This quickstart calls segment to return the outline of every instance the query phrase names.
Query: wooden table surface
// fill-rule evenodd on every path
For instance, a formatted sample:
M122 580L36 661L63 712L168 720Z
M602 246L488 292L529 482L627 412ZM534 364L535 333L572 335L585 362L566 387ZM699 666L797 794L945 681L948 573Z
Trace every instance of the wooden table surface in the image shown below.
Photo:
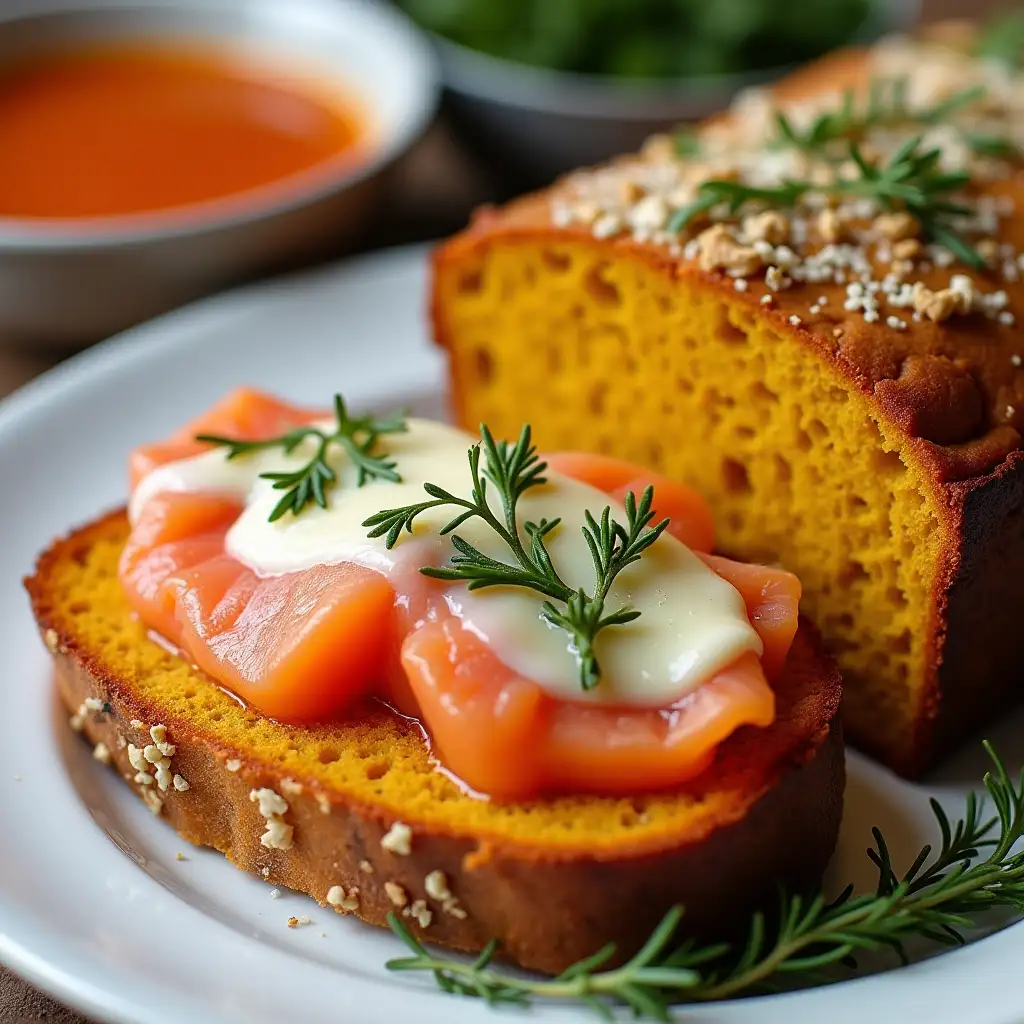
M473 206L492 198L492 184L485 172L460 150L442 124L436 125L403 164L390 187L391 193L381 206L388 211L375 226L366 248L376 248L441 237L460 228ZM48 998L0 966L0 1024L25 1024L30 1021L51 1024L88 1024L81 1016ZM52 366L58 360L54 355L0 349L0 398ZM984 12L1020 6L1015 0L922 0L925 21L954 16L982 16Z

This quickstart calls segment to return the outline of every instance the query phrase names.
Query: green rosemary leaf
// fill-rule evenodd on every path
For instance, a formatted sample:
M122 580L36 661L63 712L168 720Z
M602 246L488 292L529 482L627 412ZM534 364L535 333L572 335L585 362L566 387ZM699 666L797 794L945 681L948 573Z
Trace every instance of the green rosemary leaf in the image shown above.
M1021 150L1009 139L985 133L968 132L964 134L964 140L977 154L1004 160L1019 160L1022 155Z
M536 452L529 426L524 427L516 444L496 440L484 424L480 442L469 450L470 497L455 496L431 482L423 486L430 500L377 513L363 522L370 537L385 537L387 548L397 543L403 531L410 533L417 518L428 510L451 505L460 510L439 532L450 537L454 552L447 565L422 567L425 576L446 581L465 581L470 590L506 585L530 589L546 597L540 611L546 621L567 633L578 660L580 687L589 691L600 682L600 668L595 651L596 638L605 629L626 625L640 614L627 606L607 610L606 603L612 583L623 569L639 559L667 528L668 519L653 525L653 488L648 488L638 501L632 492L625 497L626 524L613 520L610 506L604 509L599 521L587 512L582 530L593 559L595 580L593 591L570 588L558 574L546 546L546 538L562 525L559 519L520 523L517 504L524 493L546 482L546 465ZM491 529L508 550L510 561L502 561L486 554L454 532L469 519L479 519ZM502 509L498 515L487 501L488 485L494 488Z
M949 119L952 114L973 103L985 97L987 90L984 85L980 84L964 89L918 113L915 119L920 123L930 125L940 123Z
M999 62L1012 71L1024 66L1024 12L1017 11L1007 13L990 21L982 34L977 52L980 57Z
M382 435L406 432L407 425L404 415L397 413L381 418L371 416L351 417L340 393L334 397L335 428L330 433L313 426L301 427L269 439L252 441L211 434L196 435L196 441L227 449L226 458L230 460L261 451L279 449L289 456L307 439L317 439L316 450L307 463L295 471L269 471L261 474L261 479L273 481L273 489L285 492L270 514L269 521L275 522L287 514L298 515L312 503L324 509L328 506L328 490L336 484L336 475L327 458L333 446L340 446L357 470L357 487L371 480L401 481L395 462L375 450Z
M683 159L692 159L698 157L701 152L701 142L699 134L690 126L680 126L675 129L671 137L674 151L676 156Z

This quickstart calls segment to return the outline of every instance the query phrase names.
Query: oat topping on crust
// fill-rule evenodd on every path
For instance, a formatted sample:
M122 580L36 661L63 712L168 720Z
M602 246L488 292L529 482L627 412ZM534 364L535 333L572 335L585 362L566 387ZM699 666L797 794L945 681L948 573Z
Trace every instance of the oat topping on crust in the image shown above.
M408 902L408 897L404 888L399 884L392 881L386 881L384 884L385 893L392 904L397 907L405 907Z
M326 897L327 903L336 909L346 912L355 912L359 906L359 888L354 886L347 888L341 885L334 885L328 891Z
M269 788L252 789L249 795L250 801L258 804L260 814L265 818L266 830L260 838L261 843L264 847L285 851L292 848L294 831L293 826L283 821L281 817L289 811L289 805L277 792Z
M402 909L402 916L411 918L417 922L421 928L427 928L430 924L433 918L433 913L429 908L425 900L421 899L416 899L409 905Z
M585 229L598 238L622 238L663 247L670 255L731 278L734 290L768 306L763 296L808 283L865 285L874 301L844 307L844 312L894 332L906 332L913 324L981 316L1003 327L1015 326L1018 312L999 305L994 281L1019 282L1024 260L1007 233L1007 220L1016 213L1014 196L999 191L1002 183L1024 174L1024 71L1012 72L935 42L900 38L879 43L868 56L870 86L858 92L837 89L782 102L763 89L740 94L728 115L705 125L683 157L669 136L654 136L637 155L572 174L551 193L550 215L556 227ZM871 185L907 157L921 160L908 188ZM968 277L975 292L989 301L968 301L954 277ZM808 315L822 317L822 304L807 299ZM786 311L795 327L803 322L802 312Z
M384 850L400 856L408 856L411 852L412 831L409 826L399 821L395 821L388 832L381 838L380 845Z

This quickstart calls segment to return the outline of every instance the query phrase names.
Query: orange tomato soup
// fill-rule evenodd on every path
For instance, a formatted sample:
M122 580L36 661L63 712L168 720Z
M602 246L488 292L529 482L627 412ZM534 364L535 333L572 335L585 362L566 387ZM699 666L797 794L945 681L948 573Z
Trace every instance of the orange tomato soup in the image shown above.
M314 79L210 50L169 49L153 44L47 54L0 72L0 216L35 218L103 217L157 211L231 196L278 181L334 159L360 160L366 133L355 107Z

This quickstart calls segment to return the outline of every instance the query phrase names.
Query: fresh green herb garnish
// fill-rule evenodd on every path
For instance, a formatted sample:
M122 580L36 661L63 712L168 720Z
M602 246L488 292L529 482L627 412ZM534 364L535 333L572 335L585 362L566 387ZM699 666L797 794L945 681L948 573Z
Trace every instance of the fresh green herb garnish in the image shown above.
M924 128L947 122L956 112L985 97L987 90L983 84L967 87L932 105L915 109L909 108L906 98L908 78L901 77L892 79L875 78L871 81L864 110L857 110L855 92L850 89L844 91L842 104L838 110L823 112L801 133L781 110L775 113L779 142L809 153L822 153L836 142L862 142L872 129L903 126ZM1022 156L1019 148L1008 138L957 128L965 143L977 154L1005 160L1013 160Z
M926 236L950 248L959 259L977 269L984 269L985 261L959 234L950 222L950 217L971 214L970 207L950 201L949 195L969 183L967 172L943 172L938 168L941 149L922 150L919 136L907 140L884 165L879 166L866 160L855 141L848 144L848 154L857 172L856 176L838 178L827 186L808 180L787 180L775 187L757 187L730 180L712 179L700 184L696 201L677 211L668 224L668 231L679 233L698 214L720 204L726 205L730 214L735 214L748 202L762 201L777 207L791 207L809 193L870 198L887 210L903 208L919 221Z
M1024 66L1024 12L1018 11L1008 13L993 19L987 25L978 44L977 56L1001 63L1012 71Z
M903 876L897 874L881 831L873 828L874 846L866 852L879 873L875 892L854 896L849 886L835 901L782 894L777 918L754 914L744 944L676 942L672 939L682 916L682 908L671 909L639 952L622 967L600 970L615 953L610 945L551 979L537 979L500 972L489 966L498 946L492 941L473 963L430 954L408 931L396 915L388 914L389 926L414 954L387 962L389 971L429 971L442 990L495 1003L529 1004L534 998L583 1002L608 1021L616 1004L628 1005L638 1017L668 1022L673 1003L720 1000L763 989L784 974L803 984L836 980L822 974L823 969L838 965L855 966L851 959L856 953L890 950L906 963L905 941L920 938L946 945L964 944L962 930L974 926L974 914L1001 907L1024 912L1024 852L1011 852L1024 833L1024 771L1015 783L989 743L984 743L994 768L983 779L996 815L985 818L982 801L969 794L963 818L953 825L937 801L930 801L942 842L936 853L926 844Z
M467 452L473 489L469 498L457 496L430 482L423 486L431 500L378 513L363 522L371 538L385 536L388 549L394 546L403 530L411 533L416 517L430 509L451 505L462 510L439 531L443 535L449 535L455 552L448 566L421 568L422 574L442 580L466 580L470 590L496 586L516 586L531 589L546 596L541 612L546 621L568 633L579 657L581 687L590 691L600 680L600 668L594 647L597 634L605 628L631 622L641 614L625 605L606 615L605 604L612 582L625 567L639 559L669 525L666 519L651 528L653 488L648 487L638 502L631 491L625 498L627 525L616 522L606 506L598 522L588 511L582 530L593 560L596 580L592 594L569 587L559 576L545 547L545 538L560 525L561 519L522 523L526 541L521 538L516 505L525 491L545 483L546 464L539 459L527 425L514 445L495 441L487 426L481 426L481 442ZM515 560L510 563L489 557L452 531L473 517L483 520L503 542ZM496 490L501 506L500 519L488 504L488 483Z
M690 126L679 126L671 135L672 144L676 156L683 159L692 159L698 157L701 151L701 142L699 133Z
M943 123L959 110L984 97L987 92L983 84L966 88L930 106L913 109L907 103L908 78L902 77L889 79L875 78L869 83L867 99L863 109L857 109L856 95L853 89L845 90L838 110L821 112L802 133L781 110L775 116L780 142L811 153L818 152L837 141L860 142L872 129L905 126L925 127Z
M315 453L306 464L294 471L260 473L260 478L273 481L273 489L286 491L270 514L269 521L276 521L289 512L296 516L309 504L314 503L322 508L327 508L327 490L336 483L336 475L326 458L333 445L340 446L357 469L357 486L363 486L370 478L397 482L401 480L394 461L375 451L379 438L386 434L406 432L406 420L399 414L380 419L368 415L354 418L349 416L342 396L335 394L334 401L336 428L329 433L315 426L300 427L276 437L259 441L242 440L216 435L197 435L196 441L228 448L226 458L230 460L260 451L279 448L288 456L306 439L314 437L317 441Z

